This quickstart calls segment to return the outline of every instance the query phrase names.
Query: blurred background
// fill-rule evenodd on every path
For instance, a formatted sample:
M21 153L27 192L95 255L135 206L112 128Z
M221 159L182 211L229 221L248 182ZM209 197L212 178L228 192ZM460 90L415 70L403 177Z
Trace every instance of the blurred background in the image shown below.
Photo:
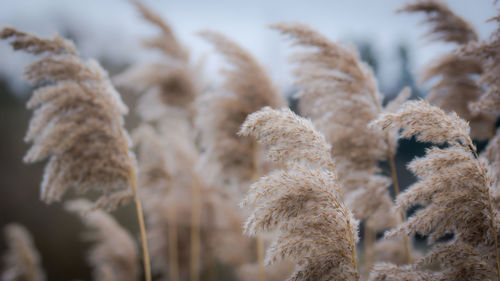
M423 38L427 28L419 24L421 16L395 13L405 2L398 0L362 1L320 0L299 1L277 0L232 1L228 0L206 1L152 1L142 1L169 22L182 43L189 48L194 59L205 62L205 77L208 82L219 80L217 72L221 65L219 56L213 56L212 49L197 36L198 31L209 29L222 32L249 50L267 70L284 94L291 95L294 91L290 74L291 66L286 60L292 48L276 32L267 28L269 24L281 21L299 21L309 24L331 39L354 43L360 51L362 58L372 66L379 80L379 88L389 99L406 86L412 86L415 95L426 96L426 85L418 85L418 71L436 57L452 48L448 45L429 41ZM39 189L44 163L29 166L22 163L22 158L28 147L22 140L31 114L24 107L32 89L22 78L23 69L33 58L27 55L14 52L6 42L0 43L0 228L11 222L18 222L24 225L33 233L49 280L90 280L90 270L85 263L84 252L88 245L82 238L83 228L79 219L63 210L61 204L45 205L39 199ZM154 34L157 30L141 18L133 5L126 0L86 0L31 0L15 1L5 0L0 11L0 26L10 26L42 36L49 36L56 32L75 41L83 57L98 59L111 76L120 72L130 64L155 59L155 53L142 48L140 39ZM496 26L485 21L498 13L491 0L455 0L446 2L455 11L475 26L482 38L486 38ZM414 180L405 168L405 164L415 156L423 154L424 145L402 140L397 156L398 170L403 188ZM137 229L133 207L129 206L117 211L118 220L135 234ZM135 97L122 92L124 99L133 111ZM126 120L130 130L137 124L132 113ZM5 251L5 240L0 238L0 251Z

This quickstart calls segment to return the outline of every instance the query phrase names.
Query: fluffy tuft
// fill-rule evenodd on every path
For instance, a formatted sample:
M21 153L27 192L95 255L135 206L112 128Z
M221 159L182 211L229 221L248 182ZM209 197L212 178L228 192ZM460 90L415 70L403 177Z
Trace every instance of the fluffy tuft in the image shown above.
M262 232L277 231L277 237L267 250L266 261L271 264L279 260L290 259L297 264L296 270L288 280L359 280L354 246L357 240L358 224L350 211L343 202L340 185L334 171L330 157L330 149L322 135L315 131L310 121L299 117L287 109L275 110L264 108L248 117L241 129L241 134L254 136L258 141L268 147L270 158L284 164L281 169L272 172L252 185L242 205L250 208L252 212L244 226L244 232L252 236Z
M268 156L271 160L281 164L286 164L296 162L305 162L310 165L315 165L326 168L330 167L333 163L330 156L330 146L326 141L324 136L315 130L314 126L309 120L299 117L287 108L276 110L266 107L261 110L250 115L248 117L241 127L239 134L243 136L252 136L257 139L259 143L269 147Z
M131 144L128 134L124 127L123 117L128 110L110 81L106 73L95 60L84 61L79 57L72 44L56 36L52 39L45 39L10 28L5 28L1 31L3 39L13 37L11 44L16 49L37 54L45 53L45 56L28 66L25 71L26 78L33 83L41 86L35 90L26 107L34 111L25 140L33 144L23 159L27 164L50 158L46 165L41 190L41 199L48 203L61 200L62 196L70 189L75 189L79 194L93 190L102 194L99 203L102 207L116 206L118 202L128 201L124 193L130 190L129 199L131 195L132 174L135 170L135 157L129 149ZM113 193L120 192L118 197Z
M197 106L197 118L195 124L200 133L201 146L204 151L199 167L200 171L212 186L247 186L259 169L258 148L250 138L237 135L239 129L248 115L266 106L279 108L287 104L275 87L264 69L249 53L236 43L220 33L211 31L202 31L199 35L214 46L217 52L223 56L228 65L220 72L223 74L224 80L221 85L203 95L199 100Z
M93 268L93 272L94 280L99 281L135 281L139 280L139 266L138 251L136 243L129 233L118 224L112 216L100 210L92 210L93 206L89 201L82 199L67 202L64 207L69 211L78 214L81 218L85 225L93 230L88 236L96 244L89 250L88 260Z

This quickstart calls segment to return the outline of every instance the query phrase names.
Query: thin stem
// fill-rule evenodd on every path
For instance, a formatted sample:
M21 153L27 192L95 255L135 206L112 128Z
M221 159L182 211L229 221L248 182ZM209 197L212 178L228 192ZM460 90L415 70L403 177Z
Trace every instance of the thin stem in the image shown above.
M349 217L346 217L347 229L349 237L349 242L351 246L351 258L356 276L355 277L357 281L359 281L359 276L357 263L356 252L356 247L350 219ZM331 169L333 172L335 180L337 183L337 191L339 194L341 201L342 204L344 204L344 198L343 193L341 189L340 184L334 163L331 164Z
M133 191L137 215L140 229L140 233L143 253L144 271L146 281L151 281L152 279L151 277L150 258L149 254L145 223L142 208L141 202L138 195L136 183L136 177L135 170L131 169L131 184Z
M363 272L366 280L367 278L374 261L374 247L376 238L376 234L375 230L371 225L369 222L369 217L366 221L364 231L364 247L365 255L364 264L364 268Z
M190 275L190 281L199 281L200 257L200 221L201 203L201 199L200 188L197 176L193 173L192 199L192 210L191 233L191 252Z
M397 197L400 193L399 183L397 173L394 157L393 153L391 153L389 149L387 152L387 156L389 160L391 172L392 179L395 191L395 197ZM410 245L409 241L408 236L405 235L403 238L405 259L407 264L411 264L411 256ZM401 222L405 221L405 216L404 211L399 212Z
M169 262L169 266L170 270L169 275L171 281L179 281L178 251L177 242L178 242L177 233L177 219L175 202L170 202L168 208L168 238Z
M134 199L138 220L140 231L141 240L143 255L144 271L145 277L145 281L152 281L151 272L150 256L149 254L146 230L144 216L141 203L138 192L137 187L137 182L135 169L132 166L130 169L130 182L133 192ZM129 150L127 142L123 140L122 145L123 152L127 155L129 155ZM123 131L119 131L122 135L122 140L127 138L123 135Z

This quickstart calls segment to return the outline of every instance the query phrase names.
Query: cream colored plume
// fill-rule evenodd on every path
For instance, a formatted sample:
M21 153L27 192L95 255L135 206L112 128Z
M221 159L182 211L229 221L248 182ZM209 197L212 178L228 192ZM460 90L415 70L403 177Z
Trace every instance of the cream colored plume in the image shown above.
M366 127L367 123L374 119L383 111L382 102L382 97L377 88L377 82L369 66L362 62L356 49L352 46L344 46L340 43L331 41L313 29L304 24L296 23L278 23L271 26L290 38L294 44L305 48L295 53L291 59L296 65L294 72L296 79L295 83L299 86L300 111L311 119L318 130L324 134L329 143L335 148L332 152L334 160L340 163L348 161L358 169L374 168L378 159L385 159L388 150L395 151L396 147L387 147L386 134Z
M143 93L138 102L138 106L137 110L143 120L148 121L156 121L166 117L170 117L175 116L179 117L190 118L192 114L192 110L191 105L200 91L201 85L199 75L199 66L191 64L189 53L176 37L170 25L159 16L139 1L132 1L144 19L156 27L160 30L160 34L154 37L144 40L145 47L154 50L160 50L162 57L158 60L131 67L121 74L115 77L114 80L119 86L133 90L134 92Z
M460 53L465 56L480 60L482 64L483 71L478 81L478 83L485 91L478 100L470 105L471 111L475 113L481 113L490 115L493 119L499 117L500 107L500 86L498 76L500 64L500 54L498 51L500 44L500 16L498 15L488 20L496 22L497 28L490 34L490 38L480 43L472 42L462 48Z
M436 0L418 0L411 3L406 4L397 12L408 12L413 13L418 12L422 12L426 14L426 18L423 22L428 24L432 27L426 35L426 36L435 41L440 41L451 42L459 44L465 44L472 41L478 41L478 36L476 30L471 24L461 17L453 12L444 2Z
M418 263L426 265L438 260L441 266L436 272L444 280L488 280L497 275L498 248L497 233L498 223L496 219L497 213L492 204L492 198L494 179L485 160L477 157L476 149L469 136L469 128L467 122L461 119L454 113L448 114L424 101L408 101L397 113L383 115L373 123L374 126L403 128L402 137L416 136L417 140L430 142L436 145L448 144L443 149L436 146L428 149L424 157L413 160L408 167L418 177L418 181L398 196L396 200L396 207L403 210L415 205L425 206L411 217L391 231L385 234L387 238L418 233L429 236L429 241L433 246L431 252ZM453 233L455 237L444 245L435 244L435 241L449 233ZM470 266L471 261L480 261L481 266ZM485 275L489 278L482 279Z
M41 266L41 258L34 244L33 239L28 231L24 226L17 224L10 224L5 227L5 234L8 250L3 256L4 266L0 277L2 281L45 281L46 279L45 274Z
M129 199L132 195L131 182L135 167L135 159L129 148L131 144L127 132L123 126L123 117L127 110L118 93L110 82L107 74L95 60L84 61L80 58L72 43L62 39L57 35L52 39L44 39L22 32L10 27L0 30L0 37L4 39L14 38L11 42L14 49L36 54L46 54L42 58L27 66L25 73L27 79L36 85L41 85L34 92L27 104L28 108L34 111L25 140L33 144L23 160L28 163L36 162L49 158L44 174L41 191L41 199L48 203L61 200L62 196L71 188L78 192L97 191L102 195L96 205L109 208L113 208Z
M276 110L265 108L248 117L241 129L241 134L254 136L259 142L269 147L269 155L272 160L285 164L281 170L275 170L252 185L248 194L242 204L253 211L244 226L245 234L254 235L262 232L277 231L277 236L267 250L266 259L267 263L274 263L279 260L289 259L297 265L296 270L288 280L359 280L355 251L358 225L352 214L343 202L341 191L330 157L330 149L323 136L316 131L310 121L297 116L288 109Z
M377 231L382 231L395 226L403 215L387 211L392 208L393 202L388 189L392 182L389 178L381 174L377 164L381 161L389 161L392 165L397 148L397 130L384 131L378 128L368 128L367 124L384 112L392 112L397 110L401 104L409 98L410 92L408 88L403 89L385 108L382 104L383 98L378 89L376 79L370 67L360 59L359 53L354 46L332 41L305 24L284 22L271 25L271 27L290 39L294 46L302 47L292 55L291 60L294 64L295 83L298 87L299 107L301 113L310 118L315 127L326 137L326 141L333 147L331 153L345 196L345 202L353 212L356 218L371 226L364 229L372 235L366 235L364 240L366 252L364 262L365 274L370 266ZM396 170L392 169L392 175L396 192L399 192ZM408 260L410 247L407 240L400 245L405 247Z
M423 72L421 82L435 81L431 87L431 91L427 99L447 112L455 111L460 117L469 121L471 128L471 137L479 139L489 139L493 132L495 121L491 116L470 111L469 105L480 97L483 91L477 84L475 76L483 74L483 67L479 59L461 54L456 50L433 60ZM433 40L454 43L459 49L469 43L478 41L478 35L472 25L448 8L445 3L434 0L423 0L407 4L398 12L422 12L426 14L425 22L431 26L431 30L426 35Z
M108 214L100 210L92 210L93 206L89 201L82 199L66 202L65 207L68 211L73 212L79 215L86 226L94 230L88 235L95 243L89 251L88 260L93 269L93 280L98 281L135 281L139 280L139 269L140 271L137 245L132 236L116 222L114 218Z
M246 187L248 183L254 176L261 163L258 158L258 148L250 138L238 136L237 132L248 115L266 106L279 108L285 105L285 100L276 89L263 68L246 50L222 34L211 31L204 31L199 34L214 46L227 62L227 67L221 71L224 77L224 82L202 96L197 105L197 113L196 126L200 133L201 146L204 151L199 168L200 172L210 185L219 186L235 186Z

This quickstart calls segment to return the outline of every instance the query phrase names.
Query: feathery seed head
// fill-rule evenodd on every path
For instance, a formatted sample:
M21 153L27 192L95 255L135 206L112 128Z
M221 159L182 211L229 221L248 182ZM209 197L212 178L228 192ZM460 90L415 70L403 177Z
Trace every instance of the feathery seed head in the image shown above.
M4 256L5 266L0 277L2 281L46 281L45 273L41 267L41 258L34 244L33 239L27 229L21 225L15 224L10 224L5 227L5 234L8 248L8 252Z
M34 111L25 140L34 143L23 160L29 163L40 161L49 157L49 162L46 166L42 186L41 198L48 203L59 201L68 189L75 189L80 193L96 189L103 195L97 204L106 207L112 207L124 202L131 195L132 175L135 171L135 159L129 148L131 144L127 133L123 126L123 115L127 113L127 108L114 88L105 72L95 60L83 61L78 55L72 44L58 37L51 39L45 39L10 28L5 28L1 30L2 38L14 37L11 43L16 49L36 54L46 55L26 68L26 77L35 84L47 83L36 90L28 103L28 108ZM127 190L129 196L124 196ZM113 193L119 191L118 195Z

